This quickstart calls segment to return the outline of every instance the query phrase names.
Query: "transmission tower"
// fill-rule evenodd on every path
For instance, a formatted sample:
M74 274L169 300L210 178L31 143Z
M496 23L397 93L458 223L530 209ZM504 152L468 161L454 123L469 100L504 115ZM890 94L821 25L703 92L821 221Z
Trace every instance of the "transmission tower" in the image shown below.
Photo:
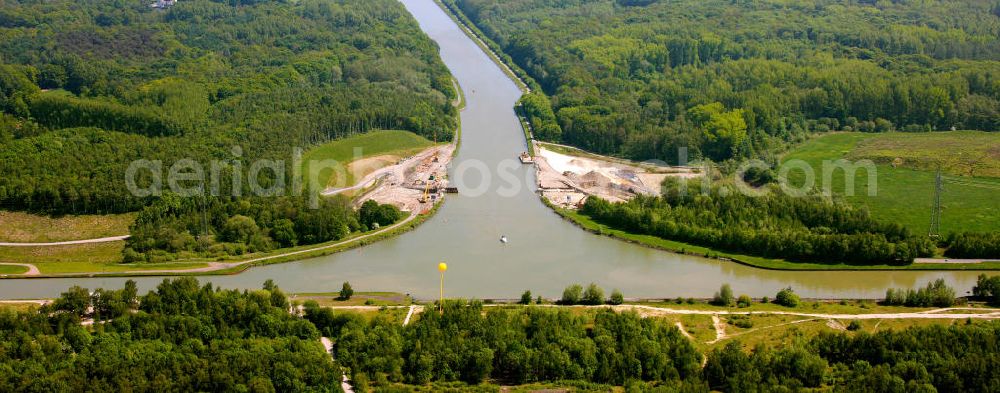
M929 231L929 236L934 237L939 236L940 226L941 200L941 195L943 188L941 171L939 169L936 174L934 202L931 214L931 221Z

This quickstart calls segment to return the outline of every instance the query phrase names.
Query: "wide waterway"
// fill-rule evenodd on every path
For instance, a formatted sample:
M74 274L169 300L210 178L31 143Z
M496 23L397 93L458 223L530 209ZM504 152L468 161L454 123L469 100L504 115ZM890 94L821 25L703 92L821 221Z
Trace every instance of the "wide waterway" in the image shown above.
M406 234L368 246L328 256L282 264L257 267L237 275L199 278L227 288L259 288L264 280L271 278L287 292L338 291L342 282L349 280L357 291L403 291L425 299L438 296L437 262L447 261L446 295L456 297L516 298L526 288L539 295L556 298L567 284L595 282L608 290L619 287L627 297L708 297L723 283L730 283L737 293L771 297L778 289L789 286L806 297L880 297L888 287L914 287L942 277L961 294L971 289L979 272L798 272L761 270L729 262L669 253L590 234L561 219L541 202L534 190L534 168L514 164L515 156L526 149L522 131L512 108L521 93L514 84L432 0L402 0L425 32L439 44L442 58L464 90L468 105L462 113L463 133L459 153L452 165L452 179L461 189L460 195L449 195L437 214L418 228ZM0 298L34 298L55 296L73 284L88 287L120 287L126 278L73 278L0 280ZM477 162L489 169L489 189L481 195L476 191L483 183ZM163 278L136 278L143 290L154 287ZM521 184L517 193L505 193L511 187L509 179ZM505 234L511 241L503 245L498 239ZM500 172L513 174L511 179L502 178Z

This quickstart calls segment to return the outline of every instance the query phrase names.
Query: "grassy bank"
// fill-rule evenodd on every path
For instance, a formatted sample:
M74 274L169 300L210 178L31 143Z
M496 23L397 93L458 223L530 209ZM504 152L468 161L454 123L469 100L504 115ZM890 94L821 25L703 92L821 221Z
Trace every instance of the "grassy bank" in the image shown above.
M859 270L1000 270L1000 263L992 262L973 264L913 264L900 266L892 265L861 265L804 263L792 262L781 259L774 259L730 253L709 248L660 238L655 236L634 234L619 230L596 222L589 217L574 210L561 209L550 205L558 214L582 228L590 232L645 246L677 253L727 260L757 268L777 270L820 271L828 270L832 271Z
M26 273L29 269L27 267L18 265L0 265L0 274L22 274Z

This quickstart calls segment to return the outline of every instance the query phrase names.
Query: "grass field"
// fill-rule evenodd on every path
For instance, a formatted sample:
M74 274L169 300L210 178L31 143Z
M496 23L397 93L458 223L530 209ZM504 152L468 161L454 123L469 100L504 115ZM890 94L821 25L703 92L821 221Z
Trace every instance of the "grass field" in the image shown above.
M43 216L20 212L0 211L0 242L38 243L76 240L128 235L129 227L136 217L134 213L110 215L84 215L53 217Z
M835 195L840 195L851 204L867 208L876 219L903 224L916 233L928 233L934 197L935 171L927 169L935 159L940 158L943 172L948 174L945 178L942 196L941 233L964 231L1000 231L1000 179L987 177L956 176L968 172L970 159L960 158L975 156L980 163L974 166L973 172L980 174L993 174L1000 166L1000 133L993 133L960 131L919 134L890 133L886 134L838 133L815 138L794 149L784 157L783 162L798 159L809 163L817 173L816 187L821 186L821 169L824 160L855 159L870 159L876 163L877 174L876 195L869 196L868 174L862 169L854 173L855 191L853 196L845 195L845 172L837 169L831 178L830 188ZM804 174L797 169L788 173L790 183L797 186L803 184Z
M433 145L433 142L411 132L405 131L383 130L381 131L374 131L332 141L313 148L304 153L302 159L302 174L308 179L310 175L309 170L309 162L313 160L334 160L343 165L343 170L347 180L342 183L345 186L354 184L355 180L354 175L346 170L346 165L357 159L383 155L389 155L401 157L412 155ZM329 170L321 170L317 178L318 184L329 185L336 185L339 181L337 171ZM360 157L355 155L355 148L360 149ZM307 180L302 184L308 184Z
M117 272L145 270L176 269L194 268L208 266L203 262L164 263L158 264L121 264L121 252L125 241L110 242L59 246L31 247L0 247L0 262L17 263L26 263L35 265L41 274ZM0 272L13 267L0 265ZM5 274L24 273L23 268L18 268L18 272L10 272Z
M870 159L879 164L894 164L898 167L926 171L936 171L939 167L944 173L956 176L972 176L1000 178L1000 134L987 132L971 131L958 131L954 132L910 133L888 133L866 138L858 142L847 158L852 160L863 159Z
M0 265L0 274L4 275L9 274L22 274L28 271L28 267L17 265Z

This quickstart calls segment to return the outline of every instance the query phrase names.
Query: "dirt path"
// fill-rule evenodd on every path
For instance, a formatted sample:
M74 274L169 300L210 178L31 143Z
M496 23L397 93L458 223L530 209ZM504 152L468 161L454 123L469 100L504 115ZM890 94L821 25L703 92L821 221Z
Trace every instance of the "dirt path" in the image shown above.
M691 340L694 340L694 337L685 329L683 324L679 321L675 323L675 325L679 330L681 334Z
M333 343L329 338L325 337L320 338L321 343L324 347L329 355L331 356L331 360L334 360L333 349ZM342 379L341 384L342 390L346 393L354 393L353 389L349 382L347 375L342 371Z
M0 265L23 266L29 269L25 273L17 274L13 274L19 276L29 276L40 275L40 272L36 266L31 264L19 263L0 263Z
M37 300L0 300L0 304L20 304L27 303L40 305L44 305L49 304L53 302L53 300L43 299L39 299Z
M38 243L28 243L6 242L0 242L0 246L19 247L34 247L55 246L72 245L109 242L125 240L130 237L127 234L122 236L106 237L102 238L88 239L58 242Z
M712 319L714 329L716 333L716 338L713 340L706 343L712 344L720 341L728 337L725 332L725 325L718 316L713 314L711 317Z
M847 329L843 324L838 321L834 319L827 319L826 322L826 326L834 330L841 331L847 331Z
M784 311L720 311L676 309L639 305L622 305L620 306L592 306L596 307L610 307L617 310L642 311L649 315L654 315L658 314L667 315L675 314L702 315L784 315L823 319L838 319L857 320L880 319L964 319L968 318L977 319L1000 319L1000 309L945 308L915 312L899 313L844 314L825 314ZM981 312L971 313L942 313L956 310L981 310Z
M400 181L406 177L405 174L407 170L414 167L424 160L436 154L442 157L450 157L450 150L451 144L442 146L434 146L424 150L414 155L400 163L393 165L389 165L375 170L366 175L354 185L346 187L326 189L321 194L325 196L335 195L344 192L366 188L378 180L387 176L393 176Z
M409 305L409 310L403 322L403 326L404 326L408 325L410 320L414 313L414 311L416 307L415 305L411 305L410 307Z

